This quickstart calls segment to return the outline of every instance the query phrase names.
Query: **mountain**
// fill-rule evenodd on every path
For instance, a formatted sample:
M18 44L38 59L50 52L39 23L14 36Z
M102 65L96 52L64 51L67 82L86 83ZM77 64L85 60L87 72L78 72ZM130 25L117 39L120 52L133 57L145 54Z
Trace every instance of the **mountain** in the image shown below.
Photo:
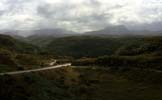
M7 34L5 35L10 35L16 37L22 38L23 37L27 37L27 39L32 40L39 38L46 37L51 37L55 38L68 36L81 35L95 35L99 36L103 35L114 36L121 36L134 35L132 36L139 35L151 36L158 35L162 35L162 30L149 30L144 28L139 30L138 30L134 28L129 28L123 25L112 25L108 26L102 29L94 31L82 32L82 33L70 31L62 28L46 29L29 30L0 30L0 33Z
M15 52L22 53L33 53L31 52L36 51L39 49L37 47L32 45L28 43L26 43L17 39L13 38L13 37L8 35L4 35L0 34L0 49L4 49Z
M0 30L0 33L13 36L19 36L28 37L32 36L30 37L35 36L47 36L60 37L68 35L66 36L73 34L75 34L75 32L74 32L63 29L56 28L54 29L45 29L31 30Z
M31 30L1 30L0 32L4 34L9 35L19 40L31 43L37 45L41 46L44 45L48 44L49 42L55 38L70 36L79 34L77 33L63 29L62 29L56 28L58 29L47 29Z
M101 30L93 31L89 32L85 32L84 34L89 35L127 35L131 33L131 31L126 28L126 27L122 25L117 25L119 26L109 26Z
M43 47L51 42L57 38L73 36L90 36L111 37L117 37L134 36L158 36L162 35L162 31L157 31L139 30L131 30L126 27L123 25L118 25L114 26L108 26L105 28L100 30L87 32L82 33L78 33L71 31L70 31L63 29L56 28L54 29L48 29L30 30L6 30L0 31L1 32L5 34L11 35L13 37L19 40L31 43L32 44L42 47Z
M62 29L41 29L39 30L34 30L32 31L32 35L31 35L28 37L35 36L46 36L59 37L70 36L68 35L77 34L74 32Z
M52 41L52 40L56 38L65 37L70 36L77 35L79 34L74 32L61 29L42 29L40 30L34 30L32 34L33 35L31 35L27 37L26 38L27 41L31 43L36 45L40 46L44 45L43 46L47 44Z
M135 30L129 29L123 25L119 25L115 26L109 26L103 29L95 31L85 32L84 35L88 35L101 36L160 36L162 35L162 31L157 31L143 30Z
M71 36L73 37L69 37L59 38L55 39L47 45L46 46L46 51L47 51L52 54L60 56L70 56L78 58L81 57L95 57L109 55L107 56L114 55L133 56L145 54L152 55L162 55L162 37L158 36L152 37L145 37L141 36L137 37L132 36L122 37L108 37L90 36Z
M115 38L107 37L89 36L71 36L73 37L69 37L59 38L55 39L46 46L46 51L47 51L56 55L63 56L83 57L94 57L106 55L110 55L114 54L117 49L121 46L128 41L130 42L132 40L128 38ZM138 39L137 40L138 42Z

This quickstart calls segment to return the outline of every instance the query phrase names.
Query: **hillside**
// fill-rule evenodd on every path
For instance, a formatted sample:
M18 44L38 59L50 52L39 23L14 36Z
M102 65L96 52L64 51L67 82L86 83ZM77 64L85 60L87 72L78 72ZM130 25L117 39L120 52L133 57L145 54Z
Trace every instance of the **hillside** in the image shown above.
M162 82L162 78L161 80L162 73L158 73L147 71L132 70L126 71L117 71L109 70L98 68L77 68L65 67L67 68L63 68L46 71L37 73L31 73L19 75L11 76L5 75L7 76L0 76L0 96L2 100L131 100L161 100L162 98L161 92L162 92L161 84Z
M55 39L50 43L46 46L46 51L47 51L56 55L64 56L81 57L95 57L107 55L125 55L129 56L145 54L153 54L158 55L162 50L161 41L162 37L128 37L106 37L88 36L74 36L72 37L68 37Z
M155 37L133 36L90 36L86 35L78 36L72 36L57 38L50 38L51 42L45 44L40 49L32 45L13 38L10 36L4 35L0 35L0 72L6 72L18 70L23 70L44 67L45 63L47 67L47 64L44 60L49 61L49 56L56 57L60 57L57 62L59 63L70 62L73 64L73 67L64 67L52 70L45 70L47 71L28 73L19 75L8 75L0 76L0 95L1 99L6 100L45 100L52 100L50 99L59 100L107 100L108 98L112 100L154 100L156 99L161 100L162 84L161 76L162 64L161 65L162 55L162 37L160 36ZM35 49L39 51L46 51L44 52L35 52ZM44 39L44 43L48 40Z
M42 58L40 57L42 56L38 55L39 51L39 49L38 47L28 43L23 42L10 36L6 35L0 35L0 72L10 71L17 70L30 69L36 67L38 67L44 64L42 61L44 59L46 58Z
M131 34L131 31L127 29L124 25L119 25L115 26L109 26L103 29L95 31L86 32L83 34L90 35L126 35Z
M21 53L31 53L39 51L38 50L38 48L36 46L23 42L12 37L7 35L0 35L0 49L6 49L10 51Z
M51 42L53 39L57 38L70 36L79 34L71 31L69 31L62 29L42 29L40 30L34 30L30 32L31 36L30 34L29 36L25 38L26 41L33 44L42 47L40 46L44 46Z
M162 31L155 31L155 30L153 31L141 29L142 30L136 30L130 29L123 25L115 25L113 26L108 26L103 29L94 31L87 32L83 33L84 35L99 36L116 36L114 37L118 36L122 37L123 36L162 36Z
M53 40L57 38L62 38L72 36L90 36L107 37L129 37L127 36L134 37L138 37L147 36L145 37L152 36L161 36L162 34L162 32L161 31L157 31L141 30L134 30L130 29L123 25L111 25L113 26L108 26L102 29L97 30L95 31L91 31L79 33L71 31L70 31L63 29L44 29L36 30L24 31L26 30L22 31L18 31L16 32L20 35L27 34L29 35L25 38L26 41L30 43L41 47L45 46L51 42ZM12 33L13 35L12 31L10 34Z
M109 38L96 37L90 36L74 36L72 37L61 38L55 39L50 43L46 46L46 50L52 53L57 54L61 56L67 56L82 57L91 56L95 57L101 55L111 55L114 51L115 50L123 43L116 44L117 41L113 41L113 39Z

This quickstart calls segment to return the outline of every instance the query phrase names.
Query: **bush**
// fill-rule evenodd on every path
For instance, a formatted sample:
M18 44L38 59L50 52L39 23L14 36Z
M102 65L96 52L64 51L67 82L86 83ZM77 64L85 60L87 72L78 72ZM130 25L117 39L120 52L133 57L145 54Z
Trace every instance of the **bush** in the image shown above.
M16 57L17 62L21 65L40 65L41 63L40 64L40 59L37 57L33 55L25 54L18 54Z
M10 65L15 66L16 64L14 57L14 53L13 55L10 51L4 49L0 49L0 64L3 65Z

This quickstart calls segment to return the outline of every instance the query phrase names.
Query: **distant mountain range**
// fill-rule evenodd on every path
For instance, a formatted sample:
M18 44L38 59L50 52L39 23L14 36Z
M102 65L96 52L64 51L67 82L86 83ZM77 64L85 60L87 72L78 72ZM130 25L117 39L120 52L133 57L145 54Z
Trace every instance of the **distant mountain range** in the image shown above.
M150 37L150 35L154 36L158 35L162 35L162 31L155 31L141 30L130 30L123 25L120 25L116 26L110 26L105 28L101 30L87 32L83 33L87 35L93 35L100 36L104 35L103 36L107 35L116 36L127 36L128 34L128 36L132 35L133 36L138 35L142 35L146 36L149 35Z
M40 50L40 52L46 52L54 55L61 56L85 57L93 57L106 55L119 54L126 54L130 52L134 55L143 54L143 51L145 54L145 51L154 50L149 52L154 53L154 51L161 52L161 40L162 40L160 36L156 37L156 36L151 37L147 37L139 36L140 37L129 36L130 32L136 32L131 34L135 34L138 31L131 31L122 26L117 26L119 27L109 27L102 30L84 33L80 34L63 31L59 29L59 30L55 31L56 35L52 30L39 30L35 31L35 34L28 37L22 37L22 41L19 40L21 39L16 39L10 36L6 35L0 35L0 48L3 49L16 52L29 53L36 52ZM111 37L111 35L117 36L120 35L118 38ZM141 33L145 33L147 31L141 31ZM120 37L120 36L124 36L125 37ZM77 36L73 36L76 35L77 34ZM135 52L138 51L140 52Z
M17 39L28 42L34 44L38 44L42 43L40 44L44 45L48 43L54 38L64 37L67 36L71 36L75 34L77 34L77 33L70 31L69 31L62 29L41 29L39 30L1 30L0 33L2 34L9 35Z
M76 32L70 31L63 29L47 29L31 30L1 30L0 33L1 33L14 36L16 37L21 36L23 36L34 39L35 38L46 37L55 38L68 36L81 35L95 35L99 36L106 35L115 35L113 36L117 35L121 36L126 35L147 35L145 36L150 35L162 35L162 31L156 31L140 30L131 30L126 27L123 25L117 25L115 26L109 26L103 29L95 31L86 32L82 33L78 33Z
M40 29L38 30L1 30L0 33L8 35L17 36L29 37L32 36L50 36L57 37L61 37L65 35L76 34L75 32L70 31L62 29Z
M117 26L110 26L100 30L94 31L86 32L83 34L92 35L124 35L131 34L131 31L126 28L125 26L121 25Z

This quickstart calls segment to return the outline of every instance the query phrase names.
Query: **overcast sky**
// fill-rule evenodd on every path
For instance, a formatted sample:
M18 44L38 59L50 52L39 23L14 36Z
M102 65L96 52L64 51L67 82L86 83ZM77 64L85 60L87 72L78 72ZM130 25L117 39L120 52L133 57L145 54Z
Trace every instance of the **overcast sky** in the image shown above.
M95 30L106 27L110 25L120 25L122 24L127 26L131 28L134 27L138 29L138 28L155 29L160 29L162 26L162 0L0 0L0 29L11 29L24 30L48 28L64 28L69 30L81 32L86 31Z

